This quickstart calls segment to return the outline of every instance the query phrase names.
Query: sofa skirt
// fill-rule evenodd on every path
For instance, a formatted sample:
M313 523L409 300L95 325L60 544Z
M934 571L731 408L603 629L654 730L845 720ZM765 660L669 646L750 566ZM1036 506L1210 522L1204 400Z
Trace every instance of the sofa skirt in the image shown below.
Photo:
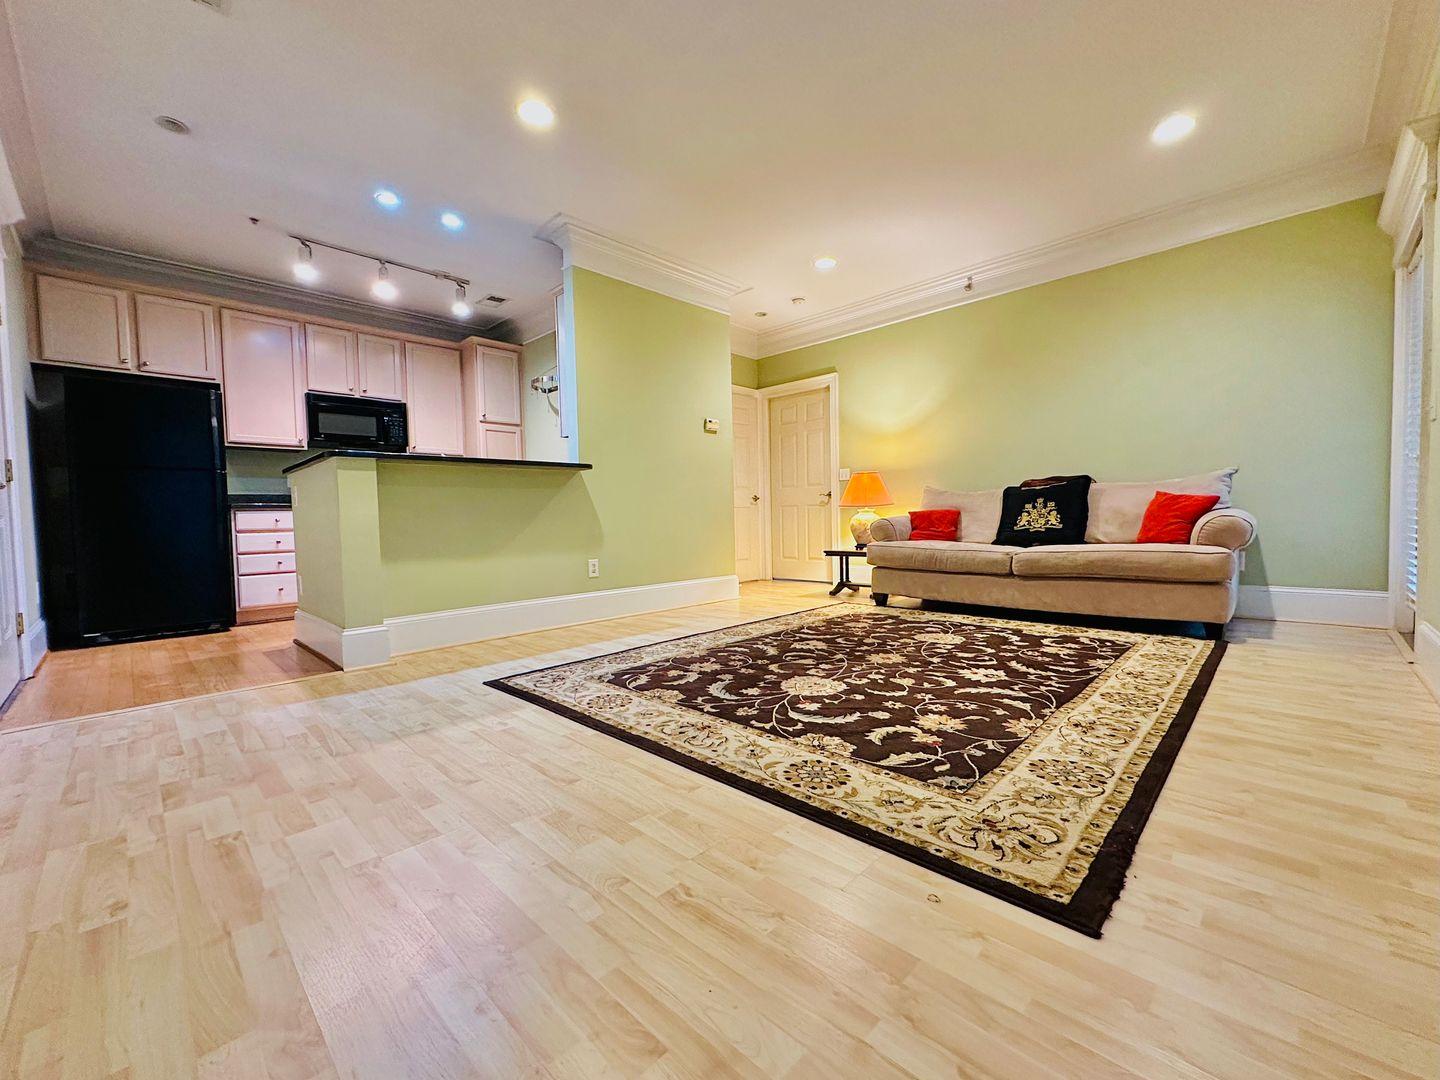
M1191 583L1085 578L1028 578L983 574L963 574L874 567L871 574L873 593L984 606L1115 617L1221 623L1227 623L1234 614L1238 593L1236 578L1220 583Z

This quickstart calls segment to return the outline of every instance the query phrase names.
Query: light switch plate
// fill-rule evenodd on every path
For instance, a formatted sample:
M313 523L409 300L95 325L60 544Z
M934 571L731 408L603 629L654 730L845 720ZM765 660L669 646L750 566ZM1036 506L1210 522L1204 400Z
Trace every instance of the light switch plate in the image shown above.
M713 434L719 432L719 423L717 419L711 418L704 418L704 432Z
M848 481L851 477L851 471L848 467L839 469L838 478L842 481Z

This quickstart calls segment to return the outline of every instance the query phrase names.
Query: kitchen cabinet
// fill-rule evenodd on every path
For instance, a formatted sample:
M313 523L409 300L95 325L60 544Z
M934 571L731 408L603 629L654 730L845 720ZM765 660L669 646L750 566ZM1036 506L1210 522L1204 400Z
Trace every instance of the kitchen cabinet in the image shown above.
M49 362L74 364L117 370L134 370L130 297L128 291L47 275L36 275L38 359Z
M232 531L235 560L237 622L246 623L293 618L298 602L298 579L295 566L293 523L291 511L279 508L272 510L237 510L232 513Z
M405 343L405 381L410 447L412 452L462 455L466 442L462 413L463 382L460 350L410 342Z
M306 385L309 390L335 394L355 394L357 382L356 335L352 332L322 325L307 324L305 328L306 358Z
M221 332L226 443L242 445L304 447L306 439L304 405L305 371L301 324L297 322L254 313L226 309L221 312Z
M471 456L523 460L523 440L520 426L481 423L478 427L478 444Z
M138 367L145 374L218 381L221 369L216 310L212 305L187 300L142 293L134 294Z
M394 400L404 400L405 396L403 368L403 343L399 340L358 333L357 344L359 379L359 393L366 397Z

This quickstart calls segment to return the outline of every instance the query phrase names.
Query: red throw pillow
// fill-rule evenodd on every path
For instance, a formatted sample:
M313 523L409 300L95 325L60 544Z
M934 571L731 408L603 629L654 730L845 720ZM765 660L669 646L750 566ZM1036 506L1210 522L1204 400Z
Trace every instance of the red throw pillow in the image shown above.
M1199 518L1214 508L1220 500L1220 495L1177 494L1158 491L1146 508L1136 543L1167 543L1178 544L1189 543L1195 525Z
M958 539L960 510L955 508L910 511L909 515L911 526L910 540L937 540L954 541Z

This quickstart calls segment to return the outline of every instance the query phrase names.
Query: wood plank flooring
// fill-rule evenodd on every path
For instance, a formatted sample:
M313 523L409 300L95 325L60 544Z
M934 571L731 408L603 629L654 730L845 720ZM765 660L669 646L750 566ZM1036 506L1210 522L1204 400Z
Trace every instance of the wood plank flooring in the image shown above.
M378 1078L978 1077L1159 1078L1435 1077L1440 1069L1440 713L1384 633L1320 626L1241 624L1142 840L1129 882L1101 941L1093 941L481 684L495 676L806 607L826 600L820 587L761 584L735 601L416 654L378 668L0 734L0 1075L26 1077Z
M332 664L294 644L294 619L235 627L225 632L48 653L35 677L23 683L14 700L0 717L0 731L206 694L256 687L335 670Z

